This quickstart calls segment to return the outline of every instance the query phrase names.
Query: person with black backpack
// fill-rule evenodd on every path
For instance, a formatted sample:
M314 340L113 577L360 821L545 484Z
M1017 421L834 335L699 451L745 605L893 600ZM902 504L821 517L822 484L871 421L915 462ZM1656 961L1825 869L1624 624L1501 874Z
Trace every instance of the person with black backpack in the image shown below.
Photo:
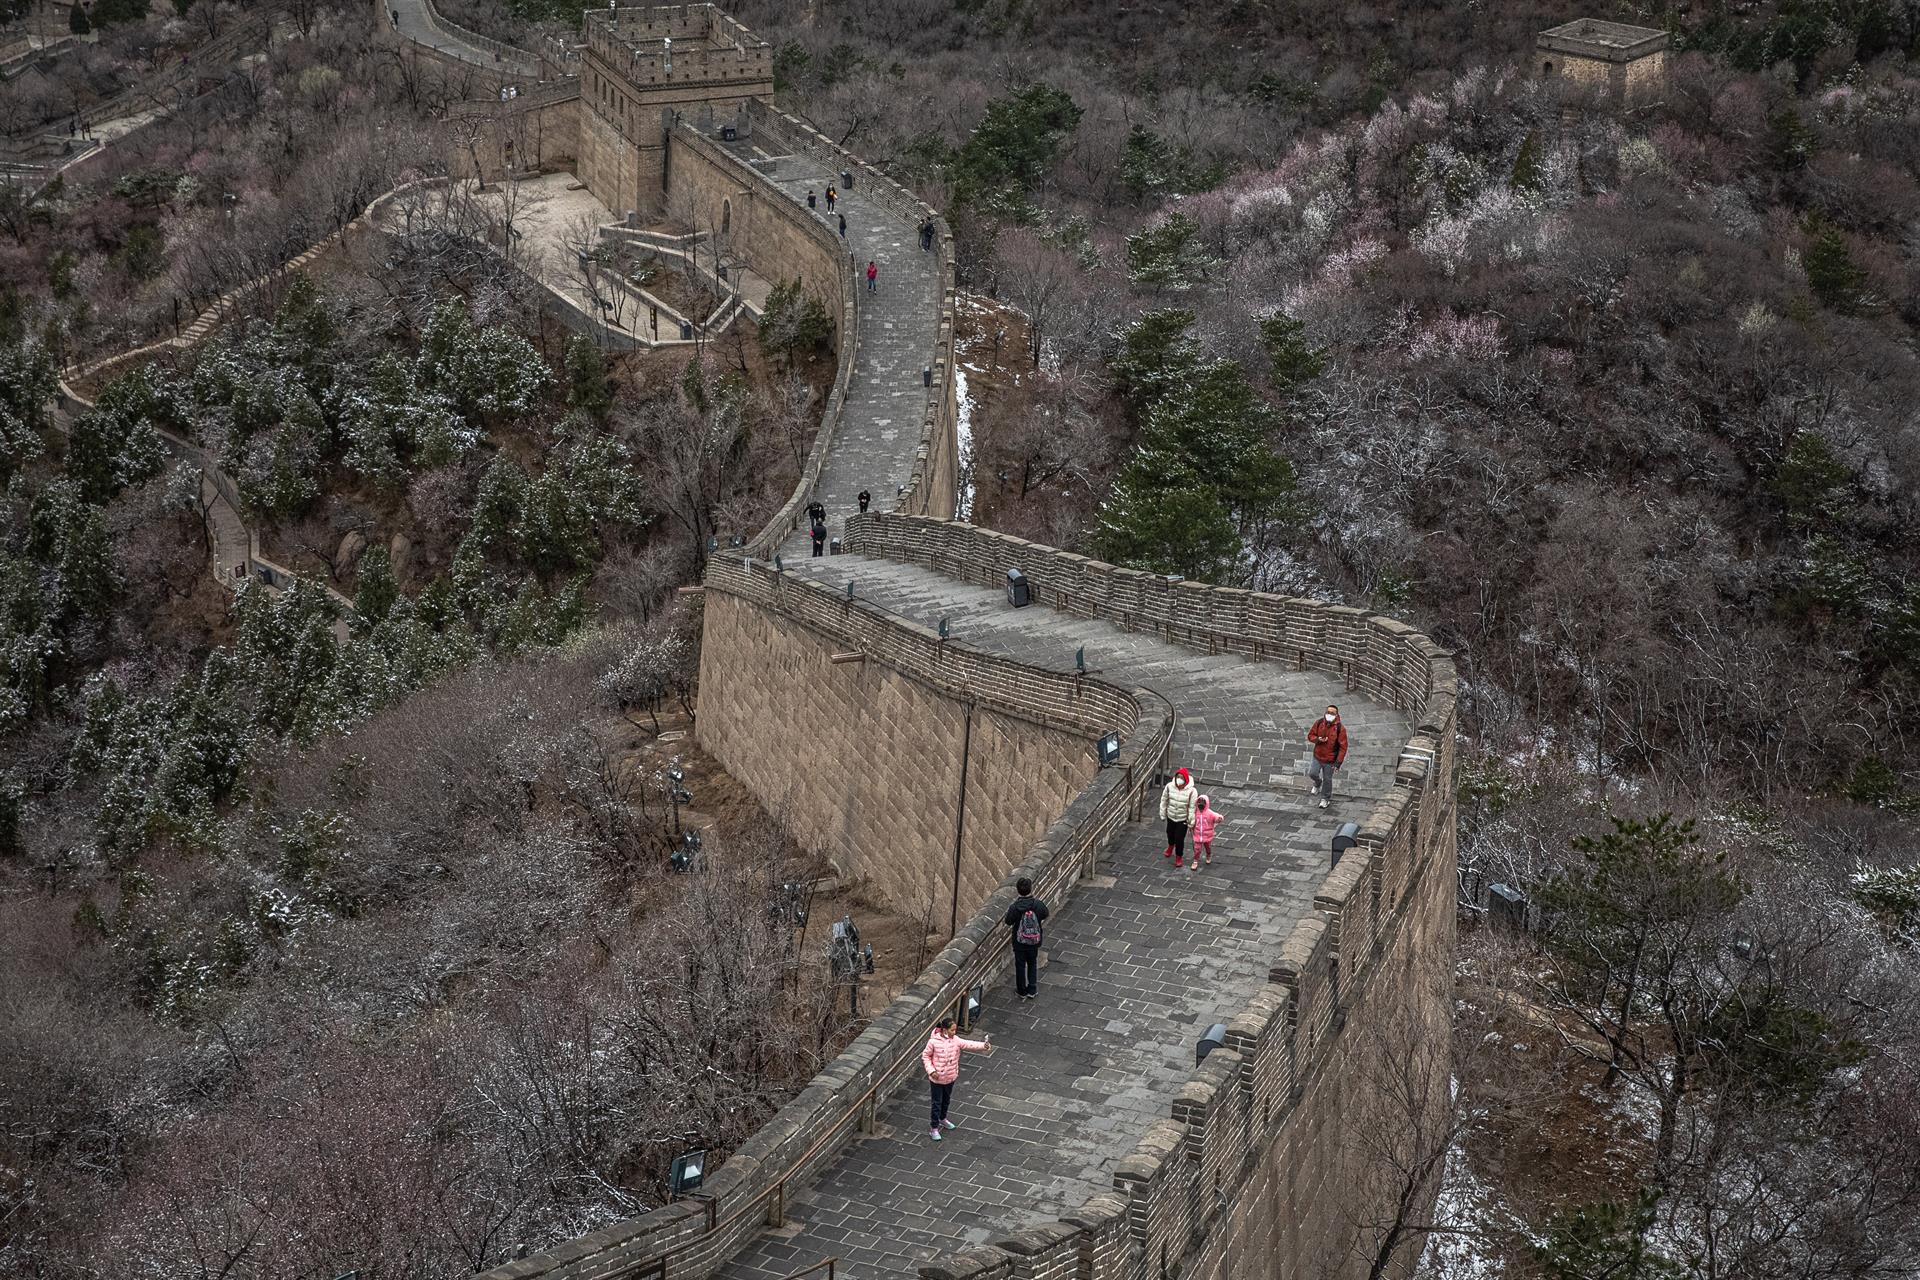
M1034 895L1031 879L1021 878L1016 885L1018 896L1010 906L1005 916L1005 923L1012 928L1012 948L1015 959L1016 992L1021 999L1032 1000L1037 997L1037 959L1043 940L1043 923L1050 914L1048 906Z

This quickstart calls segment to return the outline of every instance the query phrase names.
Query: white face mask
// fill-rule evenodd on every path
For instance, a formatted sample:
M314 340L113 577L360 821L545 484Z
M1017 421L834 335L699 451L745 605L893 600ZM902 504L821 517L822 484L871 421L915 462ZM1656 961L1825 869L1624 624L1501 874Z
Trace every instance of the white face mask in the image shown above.
M1336 721L1336 713L1328 712L1325 717L1326 721L1331 722Z

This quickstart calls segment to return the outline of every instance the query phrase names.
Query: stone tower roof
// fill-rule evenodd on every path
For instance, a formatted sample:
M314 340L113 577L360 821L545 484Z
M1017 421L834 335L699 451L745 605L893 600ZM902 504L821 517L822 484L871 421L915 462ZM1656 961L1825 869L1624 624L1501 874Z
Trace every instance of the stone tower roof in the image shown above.
M1537 48L1575 56L1616 63L1629 62L1666 50L1671 39L1667 31L1601 20L1580 19L1540 33L1537 39Z

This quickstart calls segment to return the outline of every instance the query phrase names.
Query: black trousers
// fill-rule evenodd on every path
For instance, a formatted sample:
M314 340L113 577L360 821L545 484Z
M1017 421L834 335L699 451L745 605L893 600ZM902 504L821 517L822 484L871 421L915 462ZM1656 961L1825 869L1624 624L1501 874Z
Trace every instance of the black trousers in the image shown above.
M1176 857L1184 856L1189 824L1185 822L1167 821L1167 843L1173 850Z
M1037 959L1040 947L1036 945L1027 945L1016 943L1012 948L1014 956L1016 991L1019 996L1031 995L1037 993Z
M954 1082L942 1083L930 1081L931 1099L931 1115L930 1128L937 1128L947 1115L954 1087Z

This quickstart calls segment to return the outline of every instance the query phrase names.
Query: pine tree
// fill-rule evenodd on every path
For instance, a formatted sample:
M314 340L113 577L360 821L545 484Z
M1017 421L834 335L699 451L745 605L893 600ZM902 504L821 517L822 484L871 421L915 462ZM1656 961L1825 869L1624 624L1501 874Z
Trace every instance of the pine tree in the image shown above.
M528 413L551 383L551 374L530 343L503 328L476 329L463 305L453 301L439 308L426 326L416 367L421 387L446 393L461 414L474 420Z
M1860 301L1861 291L1866 282L1866 272L1854 262L1844 235L1836 228L1816 222L1809 225L1811 239L1802 259L1811 289L1823 304L1837 311L1853 311Z
M385 547L376 545L364 552L359 562L354 605L356 624L368 629L385 619L399 595L399 589L392 572L389 555Z
M1540 142L1538 130L1530 130L1524 138L1516 155L1510 179L1510 185L1514 190L1531 194L1539 192L1543 186L1545 177L1540 155Z
M1241 365L1231 360L1208 360L1187 332L1192 313L1165 310L1142 317L1123 334L1122 351L1112 365L1122 396L1141 427L1141 446L1117 479L1094 536L1097 553L1119 564L1212 581L1238 581L1245 577L1247 546L1269 543L1278 526L1290 517L1295 486L1291 467L1268 443L1279 427L1278 415L1257 394Z
M1126 252L1130 277L1136 284L1165 288L1189 288L1207 279L1218 264L1218 259L1209 254L1200 242L1198 225L1182 213L1173 212L1156 224L1126 238Z
M597 344L584 337L575 336L567 345L565 356L568 386L567 399L569 406L586 415L595 423L604 424L613 404L613 390L604 356Z
M42 434L49 422L48 407L58 387L53 364L44 347L29 340L0 346L0 483L21 467L44 453Z
M1303 322L1277 312L1260 322L1261 338L1270 362L1270 375L1273 386L1283 392L1291 391L1318 376L1325 367L1325 354L1312 347L1305 339Z

